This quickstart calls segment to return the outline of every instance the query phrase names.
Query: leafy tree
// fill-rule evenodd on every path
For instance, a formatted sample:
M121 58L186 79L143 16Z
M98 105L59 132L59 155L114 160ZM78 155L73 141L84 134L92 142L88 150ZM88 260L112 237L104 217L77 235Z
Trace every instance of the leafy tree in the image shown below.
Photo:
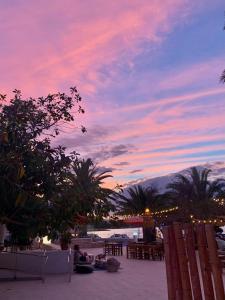
M217 203L214 199L218 197L221 193L225 186L224 179L219 179L212 181L209 180L209 175L211 171L207 169L199 170L194 166L185 176L181 174L177 175L175 181L168 185L169 193L170 197L179 208L178 213L179 211L178 219L185 221L190 221L190 216L192 215L198 219L206 219L210 218L224 214L224 207L218 207Z
M44 97L23 99L20 90L14 90L14 96L10 101L6 101L6 95L1 95L0 114L0 224L6 224L8 228L16 234L19 227L24 231L28 231L30 235L35 236L36 233L42 234L48 230L48 221L49 207L51 207L54 201L54 197L59 194L62 187L65 183L65 178L70 169L70 163L74 158L75 154L67 155L63 146L52 147L50 140L60 133L60 126L65 122L70 122L74 120L71 110L73 107L79 114L84 112L80 105L81 98L76 88L71 88L69 96L63 93L57 93Z

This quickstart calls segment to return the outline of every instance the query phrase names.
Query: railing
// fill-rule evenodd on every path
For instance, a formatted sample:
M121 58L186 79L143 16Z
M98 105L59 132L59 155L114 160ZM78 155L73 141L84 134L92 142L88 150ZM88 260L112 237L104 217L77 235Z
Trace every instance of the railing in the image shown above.
M12 279L17 280L21 277L18 277L18 272L33 275L37 275L36 277L32 276L31 279L41 279L44 283L45 279L45 268L48 258L46 254L45 253L41 254L42 253L35 254L35 253L13 252L0 252L0 270L5 270L12 271L13 273L13 277L7 278L0 278L4 280L8 279Z
M23 273L33 275L30 279L40 279L45 283L45 278L47 274L68 274L68 280L70 283L73 270L73 257L71 249L68 251L54 251L33 253L17 252L0 252L0 270L8 270L13 272L13 276L9 278L2 278L3 280L10 279L19 280L18 273Z

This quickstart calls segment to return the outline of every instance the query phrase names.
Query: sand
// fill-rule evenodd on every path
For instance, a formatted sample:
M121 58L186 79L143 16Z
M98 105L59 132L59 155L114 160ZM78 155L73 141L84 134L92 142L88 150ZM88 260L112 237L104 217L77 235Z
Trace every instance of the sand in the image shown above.
M109 273L105 271L96 271L91 274L74 274L70 283L68 281L68 277L64 275L52 276L48 276L45 283L38 281L22 281L0 282L0 300L69 300L75 299L78 300L128 300L167 300L167 293L165 267L165 263L160 261L136 260L126 259L125 252L123 257L116 257L121 263L121 269L116 273ZM102 249L88 249L87 252L95 255L103 252Z

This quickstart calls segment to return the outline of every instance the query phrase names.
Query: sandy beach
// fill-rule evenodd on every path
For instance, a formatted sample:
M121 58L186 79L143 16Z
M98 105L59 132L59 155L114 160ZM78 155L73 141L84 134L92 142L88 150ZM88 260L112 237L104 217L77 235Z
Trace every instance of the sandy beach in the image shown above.
M79 300L113 300L111 299L124 300L128 299L132 300L136 299L143 300L155 299L160 300L167 300L167 293L165 267L164 261L134 260L126 258L124 250L124 255L116 258L121 262L121 268L118 273L109 273L105 271L96 271L91 274L74 274L70 283L68 281L68 277L65 275L53 276L48 276L45 283L38 281L22 281L0 282L0 299L9 300L17 300L21 299L26 300L70 300L74 299ZM87 249L87 252L94 255L102 253L102 249Z

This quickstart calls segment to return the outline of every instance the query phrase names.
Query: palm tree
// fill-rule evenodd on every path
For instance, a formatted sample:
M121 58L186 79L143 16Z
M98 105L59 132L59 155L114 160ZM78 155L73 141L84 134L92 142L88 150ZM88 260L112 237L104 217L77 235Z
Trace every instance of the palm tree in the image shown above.
M145 188L140 185L132 187L127 190L127 195L122 192L122 193L116 195L116 202L118 205L119 213L124 214L136 215L140 214L144 214L147 208L153 213L161 207L162 209L162 204L161 197L158 193L157 189L152 187ZM142 228L143 226L143 237L146 242L151 242L155 240L155 232L154 221L150 215L143 220Z
M185 221L190 221L190 216L194 215L193 216L198 219L207 219L218 215L224 213L224 209L219 209L216 200L215 202L215 197L219 196L219 195L225 186L225 182L223 179L219 179L212 181L209 180L209 175L211 170L206 169L198 170L195 166L188 171L186 176L181 174L177 174L175 181L167 186L169 190L169 196L179 208L179 219Z
M222 83L225 83L225 70L224 70L221 75L220 80Z
M122 193L116 195L116 202L118 205L119 212L122 214L128 214L133 215L142 214L144 213L146 208L148 208L152 211L154 211L159 208L160 204L159 201L159 197L157 189L153 188L154 187L145 188L140 185L139 185L132 187L127 190L126 194Z
M100 220L103 216L107 216L110 210L114 210L114 206L110 200L114 192L113 190L102 186L104 182L104 180L113 176L107 171L103 172L99 172L98 168L95 166L90 158L81 160L75 162L72 167L72 171L70 176L71 186L70 192L76 203L77 216L87 217L88 220ZM84 229L84 235L86 232L86 225Z

